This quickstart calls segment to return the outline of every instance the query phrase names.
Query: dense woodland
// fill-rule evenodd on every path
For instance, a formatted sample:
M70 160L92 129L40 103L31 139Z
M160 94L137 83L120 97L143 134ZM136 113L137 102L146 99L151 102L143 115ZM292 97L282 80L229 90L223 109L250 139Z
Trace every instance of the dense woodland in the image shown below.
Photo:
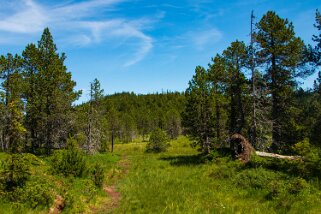
M269 11L261 18L252 34L252 41L248 47L244 42L236 40L220 54L213 57L207 69L200 66L196 67L194 75L185 94L187 102L186 108L183 114L183 121L188 133L200 143L204 152L210 152L214 144L219 145L235 133L239 133L247 137L255 148L283 153L292 153L291 148L294 144L305 140L316 146L320 146L320 94L320 71L312 89L304 90L300 87L299 80L307 77L316 71L320 65L321 34L311 39L318 44L314 47L305 44L300 38L295 35L294 26L286 19L282 19L274 12ZM315 27L320 31L321 27L320 14L317 10Z
M183 134L189 138L193 147L197 147L202 154L215 156L220 148L229 148L229 138L236 133L244 136L256 150L291 155L300 155L307 164L302 163L299 173L304 173L308 176L320 177L321 149L321 74L319 70L321 65L321 14L317 11L314 25L317 34L306 43L295 34L295 28L289 20L279 17L275 12L269 11L253 26L251 41L234 41L222 52L213 57L206 68L198 65L185 93L175 92L166 92L146 95L124 92L106 96L98 79L89 82L90 100L81 104L74 104L82 92L75 90L76 83L64 63L67 56L63 53L59 54L49 29L45 29L38 44L28 44L21 54L14 55L9 53L0 57L0 76L1 80L0 103L0 137L1 151L10 154L4 163L1 173L1 194L13 201L18 187L23 189L29 173L19 154L33 154L35 158L40 157L51 158L54 169L51 173L77 176L81 177L86 172L83 156L112 152L115 144L129 143L139 139L152 142L167 143L170 139L174 140ZM305 90L300 87L300 81L318 71L318 76L312 88ZM94 184L101 187L103 174L99 165L95 165L92 172ZM152 144L148 144L148 150L153 150ZM168 146L161 146L165 151Z

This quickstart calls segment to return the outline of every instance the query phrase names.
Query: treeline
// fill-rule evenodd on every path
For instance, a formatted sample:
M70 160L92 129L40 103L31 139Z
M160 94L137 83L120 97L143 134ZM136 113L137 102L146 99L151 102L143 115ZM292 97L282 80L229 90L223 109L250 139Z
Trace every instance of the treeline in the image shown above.
M144 140L153 129L160 128L166 130L170 138L176 138L182 132L180 115L184 105L185 99L184 94L171 92L142 95L137 95L133 93L122 93L106 96L100 86L100 82L96 79L90 83L90 101L77 106L73 104L83 92L73 90L76 84L71 78L71 74L63 63L66 58L65 53L59 54L49 29L46 27L38 44L29 44L20 55L13 55L9 53L5 56L0 56L0 76L1 80L0 103L0 143L2 151L11 153L28 152L36 154L51 154L52 150L65 147L68 138L72 137L76 138L80 146L88 153L108 150L110 142L116 140L124 142L129 142L141 135Z
M293 24L289 21L278 16L275 12L268 11L255 26L255 30L251 34L251 41L249 45L237 40L231 43L221 54L217 54L211 61L207 69L197 66L193 77L185 94L187 102L183 116L183 123L186 128L186 132L198 142L204 152L207 153L217 146L222 146L233 134L237 133L247 137L255 148L283 153L288 153L292 151L292 145L301 141L308 141L312 144L320 146L321 120L320 72L312 90L305 91L299 87L298 78L305 78L312 74L321 65L321 34L313 36L312 40L316 43L315 47L305 44L295 33ZM321 28L321 16L317 10L315 27L320 34Z
M100 86L99 82L96 78L91 84L91 89L90 93L91 97L90 101L76 107L76 117L75 134L80 144L89 153L108 150L112 141L130 142L141 136L146 141L148 134L157 128L165 130L170 138L174 139L182 133L181 120L181 112L184 108L185 100L184 94L176 92L171 92L141 95L137 95L133 93L119 93L112 95L104 96Z

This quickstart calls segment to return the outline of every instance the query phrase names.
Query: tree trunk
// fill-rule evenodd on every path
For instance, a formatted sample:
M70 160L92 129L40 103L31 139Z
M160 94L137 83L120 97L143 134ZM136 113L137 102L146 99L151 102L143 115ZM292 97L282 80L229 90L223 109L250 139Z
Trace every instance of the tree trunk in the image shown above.
M112 137L111 142L112 140L112 146L111 151L113 154L114 148L114 130L112 130Z
M271 71L271 77L272 83L271 81L272 97L272 144L271 148L273 152L274 151L278 149L280 145L280 137L281 139L280 133L279 114L281 109L279 109L279 96L277 90L277 74L276 59L274 55L272 55L272 59L271 60L272 64Z
M216 98L216 137L218 142L221 143L221 132L220 127L221 129L220 118L221 118L220 105L219 106L218 102Z

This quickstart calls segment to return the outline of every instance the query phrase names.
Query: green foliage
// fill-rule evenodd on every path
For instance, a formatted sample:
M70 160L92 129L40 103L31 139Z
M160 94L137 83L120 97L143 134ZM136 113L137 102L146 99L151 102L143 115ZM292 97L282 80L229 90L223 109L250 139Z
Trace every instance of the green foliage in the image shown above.
M268 171L261 167L259 168L244 170L236 174L234 183L238 186L247 189L247 188L262 189L266 187L269 183L270 181L279 179L280 176L276 173Z
M26 102L26 126L30 133L31 151L35 152L36 148L45 148L48 156L55 144L66 141L71 131L71 116L72 104L78 97L81 92L73 90L76 84L71 78L71 74L64 64L66 57L64 53L61 54L57 53L57 49L52 36L48 28L45 28L37 46L33 44L28 45L22 54L26 88L24 95Z
M314 51L314 61L319 67L321 64L321 15L319 11L317 10L316 9L315 20L315 29L316 27L319 32L319 35L313 35L312 40L317 43L316 44ZM319 88L320 90L321 88L321 87ZM320 91L321 93L321 90Z
M3 147L4 151L14 153L16 153L22 150L24 145L23 143L24 135L26 132L23 122L24 117L23 112L24 107L23 102L20 98L23 96L24 86L22 71L22 62L21 57L17 55L14 56L8 52L7 56L0 56L0 70L1 88L0 92L3 96L3 99L0 100L0 104L2 107L2 111L0 111L0 117L1 115L3 125L2 130L4 138L2 139Z
M151 133L149 140L149 144L148 142L146 146L146 151L149 152L155 152L157 153L166 151L168 146L169 146L168 142L169 140L167 134L162 130L158 128Z
M202 66L197 66L195 70L195 74L192 79L189 83L189 86L185 93L186 98L186 102L185 109L182 115L183 119L183 125L187 134L197 141L200 145L204 153L209 153L211 148L211 144L210 139L213 135L214 125L213 118L214 114L213 107L212 92L208 78L208 73Z
M306 177L311 177L315 176L321 178L321 152L320 148L318 148L310 144L308 139L304 139L304 140L298 143L293 146L293 150L298 154L302 156L303 159L301 163L298 164L298 167L302 174Z
M25 186L21 188L18 188L8 196L12 202L13 201L18 202L22 204L25 204L33 209L34 209L39 206L42 206L48 208L52 203L54 199L54 196L53 191L54 187L42 178L36 178L29 182L27 182Z
M9 156L2 162L1 177L1 186L0 195L7 200L20 206L25 206L34 209L39 206L45 207L49 207L53 200L52 185L42 178L38 177L31 176L31 167L34 165L39 167L39 160L31 154L14 154Z
M97 188L91 179L75 179L71 184L69 191L64 195L65 205L66 206L64 210L67 213L84 213L86 209L88 203L91 203L97 195Z
M4 188L7 191L11 191L18 187L23 187L30 175L30 166L29 161L24 155L20 154L12 154L7 157L6 160L1 162L0 180L1 184Z
M274 11L268 11L257 24L257 31L255 34L255 38L257 45L256 56L257 54L259 65L266 66L265 77L271 95L272 107L271 117L272 123L272 138L273 142L272 149L280 149L282 144L286 143L288 138L285 127L287 127L289 122L291 122L291 115L289 110L293 105L293 92L296 85L296 77L304 77L310 74L310 70L306 67L305 54L306 47L304 43L300 38L296 36L292 23L285 19L280 18Z
M65 176L69 176L69 175L73 176L80 177L83 175L87 168L85 157L84 153L79 149L77 142L74 138L69 138L67 142L67 148L63 150L61 150L55 151L52 157L51 162L51 168L53 172L53 173L57 173L62 174Z
M102 187L105 178L104 169L100 164L96 163L93 168L91 173L92 175L92 179L94 183L97 187Z
M321 117L318 117L318 120L314 123L312 127L310 127L311 129L311 143L314 143L312 144L319 146L317 147L321 148ZM321 102L320 103L321 105Z

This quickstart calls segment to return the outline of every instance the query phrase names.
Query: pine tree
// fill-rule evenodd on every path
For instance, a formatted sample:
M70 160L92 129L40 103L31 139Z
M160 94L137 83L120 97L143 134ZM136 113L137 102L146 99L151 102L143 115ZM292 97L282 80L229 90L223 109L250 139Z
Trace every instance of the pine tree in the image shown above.
M269 88L271 92L272 102L272 114L271 116L273 125L272 130L272 142L275 149L280 147L281 143L285 141L284 136L284 129L287 118L287 112L291 103L291 94L295 85L296 85L295 77L305 75L299 69L303 62L304 56L306 49L304 43L300 38L295 36L293 25L286 19L281 18L274 12L270 11L265 14L257 25L258 31L255 36L256 41L258 46L257 55L260 60L259 62L261 66L267 66L265 77L267 80Z
M3 91L3 102L2 106L3 114L3 121L4 123L2 133L2 149L5 151L15 153L19 151L24 147L23 142L23 138L26 130L23 124L23 103L22 101L23 85L24 87L21 69L21 58L17 55L14 56L8 53L7 56L0 56L0 77L3 81L1 84Z
M213 64L209 64L209 79L211 83L212 93L215 105L215 126L216 142L220 143L221 144L222 143L224 138L226 139L227 137L227 133L225 133L227 120L227 112L226 110L228 105L228 101L226 97L226 87L225 80L227 75L226 72L226 65L225 61L223 57L219 55L216 55L212 60Z
M29 87L28 93L26 93L26 97L28 105L26 114L28 119L27 118L28 127L34 127L31 134L32 141L42 147L46 148L47 153L48 155L53 147L61 147L63 142L65 143L70 132L72 119L70 116L70 112L72 109L72 104L78 97L81 92L75 92L74 88L76 84L71 78L71 73L69 72L64 64L66 57L63 52L60 56L58 53L51 34L48 28L46 28L43 33L37 47L34 45L28 45L24 53L25 68L27 75L27 79Z
M31 142L31 152L36 153L36 151L41 145L41 138L37 137L40 130L40 123L41 119L39 111L41 104L40 105L41 100L39 98L42 92L38 87L41 83L41 79L36 77L40 76L39 75L38 64L38 60L40 60L39 52L35 44L29 44L25 49L22 54L23 59L24 77L26 85L24 92L24 95L26 99L26 128L28 129L30 142Z
M231 43L231 46L224 50L222 56L225 62L226 66L226 79L225 77L226 92L230 100L230 135L237 133L241 133L245 125L244 99L245 94L247 89L247 84L245 76L243 72L242 72L245 67L247 60L248 55L246 47L244 42L235 41Z
M185 93L186 99L186 103L185 110L183 114L183 125L186 129L186 132L201 145L203 153L209 153L211 150L211 139L213 136L214 127L213 120L213 106L211 90L210 84L208 80L208 74L206 70L201 66L197 66L195 70L195 74L192 79L189 83L189 86Z

